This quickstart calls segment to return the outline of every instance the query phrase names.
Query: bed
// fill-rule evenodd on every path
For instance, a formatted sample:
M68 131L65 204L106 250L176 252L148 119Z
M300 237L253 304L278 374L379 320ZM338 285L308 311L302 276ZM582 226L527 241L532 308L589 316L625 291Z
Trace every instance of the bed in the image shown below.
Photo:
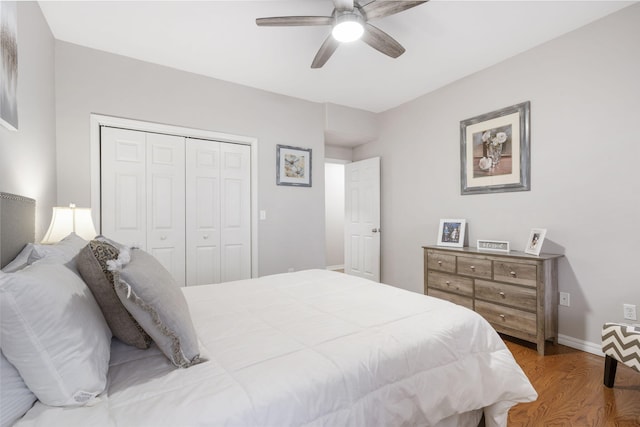
M482 418L487 426L506 426L508 409L516 403L536 400L536 392L496 332L476 313L445 301L339 273L322 270L309 270L228 283L182 288L199 347L199 362L185 369L176 368L154 342L146 351L127 345L115 338L111 339L105 390L83 406L51 406L37 401L15 426L205 426L477 426Z

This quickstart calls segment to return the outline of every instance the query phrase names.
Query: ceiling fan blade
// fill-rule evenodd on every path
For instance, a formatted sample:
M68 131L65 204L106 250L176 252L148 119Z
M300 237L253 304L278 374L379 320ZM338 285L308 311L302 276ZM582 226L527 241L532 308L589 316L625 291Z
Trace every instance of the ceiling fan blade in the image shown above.
M312 63L311 67L312 69L321 68L328 60L335 51L339 45L339 42L330 34L324 42L317 53Z
M367 4L361 8L361 12L365 15L367 20L385 17L395 14L427 2L429 0L421 1L408 1L386 0L377 0Z
M367 23L365 26L365 30L362 36L363 41L375 49L393 58L397 58L405 52L405 48L393 38L383 31L372 25Z
M333 17L317 16L288 16L284 17L279 17L257 18L255 23L259 26L309 26L332 25L334 21Z
M354 7L354 0L333 0L334 6L337 11L352 11Z

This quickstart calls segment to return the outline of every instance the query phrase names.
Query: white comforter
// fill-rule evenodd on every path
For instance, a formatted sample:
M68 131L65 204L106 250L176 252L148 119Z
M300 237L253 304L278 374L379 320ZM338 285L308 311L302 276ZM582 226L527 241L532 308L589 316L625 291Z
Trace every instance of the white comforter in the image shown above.
M451 303L346 275L320 270L313 270L214 285L184 288L206 362L187 369L175 369L157 349L140 350L124 345L114 338L107 390L93 407L54 408L38 403L27 413L17 426L207 426L414 426L453 425L462 422L454 415L484 408L487 426L506 425L508 409L516 403L536 400L536 392L495 331L476 313Z

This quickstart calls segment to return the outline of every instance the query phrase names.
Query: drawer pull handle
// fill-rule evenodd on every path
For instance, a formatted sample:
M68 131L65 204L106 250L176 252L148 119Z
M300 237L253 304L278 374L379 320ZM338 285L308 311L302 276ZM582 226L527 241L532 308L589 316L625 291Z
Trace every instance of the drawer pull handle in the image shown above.
M470 268L471 270L475 270L475 266L473 265L471 265Z
M505 298L505 293L503 292L499 292L499 295L503 298Z
M510 274L511 276L515 277L516 276L516 272L515 271L511 271Z
M446 282L445 282L447 286L449 286L451 282L447 280Z
M441 266L442 265L442 261L438 260L440 261L437 261L438 265Z
M500 314L499 317L503 320L505 320L505 315L504 314Z

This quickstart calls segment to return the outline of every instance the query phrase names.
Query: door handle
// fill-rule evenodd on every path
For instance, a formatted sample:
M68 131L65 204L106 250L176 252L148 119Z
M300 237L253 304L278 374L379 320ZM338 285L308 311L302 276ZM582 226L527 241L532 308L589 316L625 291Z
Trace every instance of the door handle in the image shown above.
M372 233L377 233L381 231L380 228L373 228L372 231Z

